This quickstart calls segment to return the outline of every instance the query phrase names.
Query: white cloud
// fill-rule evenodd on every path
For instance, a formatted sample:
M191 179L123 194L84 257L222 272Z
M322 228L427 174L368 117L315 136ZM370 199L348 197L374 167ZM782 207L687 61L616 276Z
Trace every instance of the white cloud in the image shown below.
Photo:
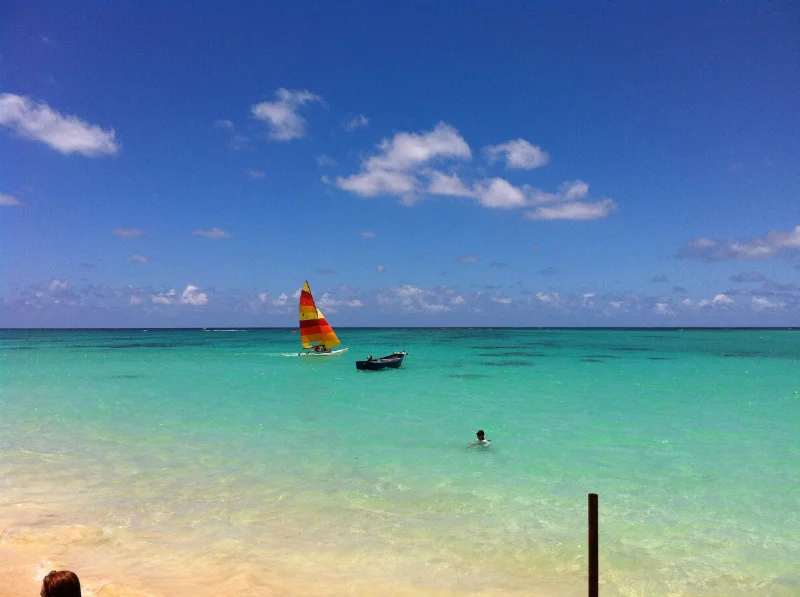
M478 256L474 255L465 255L458 259L458 262L462 264L469 264L478 262L480 259Z
M380 273L384 273L386 269L385 266L386 265L380 264L376 266L376 270Z
M348 177L337 177L337 186L363 196L374 196L379 194L406 195L418 190L418 182L416 169L433 160L441 157L468 159L472 156L467 143L452 126L440 122L432 131L425 133L398 133L391 139L384 139L379 146L380 153L369 158L360 165L362 172Z
M771 301L766 298L762 297L752 297L752 303L753 309L760 311L761 310L778 309L782 309L786 304L782 302L775 302Z
M320 298L315 301L319 307L326 310L326 311L335 312L335 308L343 306L354 308L359 308L364 306L362 301L359 299L335 299L330 296L329 293L324 293Z
M724 294L721 293L714 296L712 300L712 305L718 306L719 305L725 306L733 304L735 302L731 298Z
M564 181L559 187L559 196L568 201L573 201L583 199L588 196L589 190L589 185L581 180L577 180L575 181Z
M455 295L457 296L452 297L449 302L453 305L462 305L466 303L466 301L464 297L460 295Z
M137 254L133 254L127 257L128 261L135 263L140 263L145 264L150 262L149 258L145 256Z
M246 171L248 176L252 179L261 179L265 177L265 172L259 170L249 169Z
M281 293L278 298L272 301L273 305L282 307L287 305L289 297L286 293Z
M526 205L526 200L524 195L519 188L500 178L493 178L493 179L476 184L475 189L475 196L481 205L490 208L500 208L505 209L522 207Z
M359 235L364 238L376 238L377 236L376 232L370 231L363 231L359 232Z
M654 308L654 312L659 315L674 315L668 303L662 302L658 302Z
M359 114L348 120L344 125L345 130L351 131L368 126L369 122L368 118L362 114Z
M543 166L549 162L550 157L548 153L544 151L539 147L532 144L525 140L520 138L501 145L491 146L485 148L491 162L501 159L505 159L507 168L534 169Z
M47 285L47 291L53 293L63 293L69 291L69 280L62 280L54 279Z
M230 233L222 229L213 226L211 230L206 230L196 229L191 231L191 235L198 236L209 238L215 240L221 238L231 237Z
M140 229L128 229L116 228L113 232L115 235L121 238L130 238L128 239L138 238L146 235L148 233L144 230Z
M484 207L492 209L509 209L537 207L523 215L528 219L551 220L559 219L586 220L605 218L618 206L610 197L596 203L584 201L589 195L589 185L581 180L563 182L556 193L546 192L528 185L518 186L500 177L484 179L473 183L466 182L455 172L445 172L429 167L434 159L471 159L471 151L468 144L452 126L441 121L433 131L425 133L398 133L391 139L384 139L379 146L380 152L362 161L360 172L346 177L337 177L336 184L339 188L364 196L389 195L401 196L401 203L410 205L429 195L437 195L474 198ZM522 139L486 149L495 160L504 155L509 167L532 168L544 164L549 158L545 152Z
M470 197L474 196L473 191L466 186L456 174L448 175L438 171L432 170L429 173L431 179L427 191L432 194L448 196L459 196Z
M381 194L402 195L414 192L417 186L417 178L410 173L402 171L392 171L376 169L342 178L338 176L336 183L339 188L350 191L362 196L375 196Z
M490 301L497 303L497 304L508 305L513 303L513 298L500 295L496 295L491 297Z
M260 302L265 303L267 302L269 296L267 292L262 292L257 295Z
M254 118L266 122L270 130L270 139L285 141L305 137L307 122L298 112L299 108L308 103L323 101L321 97L306 90L297 90L293 91L282 88L276 91L277 100L273 102L262 102L251 107L251 112Z
M132 306L138 306L142 304L144 300L140 297L135 295L131 295L129 300L129 304Z
M13 196L6 194L0 193L0 206L16 206L23 205L23 203Z
M726 260L755 260L776 258L786 251L792 252L800 248L800 225L788 232L770 230L764 236L750 239L730 239L726 241L718 241L703 237L699 237L689 240L678 250L677 258L697 259L710 262Z
M42 142L62 154L78 153L89 157L105 154L116 154L119 150L119 146L115 140L115 131L111 129L105 130L96 125L92 125L81 120L76 116L65 116L53 110L45 103L38 103L19 95L5 93L0 95L0 124L5 125L22 137Z
M176 291L174 289L170 289L168 292L164 293L155 294L151 296L151 300L153 304L169 305L173 304L177 299Z
M189 284L184 290L180 300L181 304L186 304L196 306L206 305L208 302L208 297L206 293L200 291L197 286Z
M538 292L535 297L542 303L553 306L557 305L561 303L561 297L558 293L552 292L544 293L546 292Z
M544 220L557 220L561 219L570 220L592 220L604 218L608 216L612 210L616 209L616 203L611 199L606 199L600 202L590 203L574 202L562 203L551 206L542 206L538 207L533 211L524 213L524 217L529 219Z

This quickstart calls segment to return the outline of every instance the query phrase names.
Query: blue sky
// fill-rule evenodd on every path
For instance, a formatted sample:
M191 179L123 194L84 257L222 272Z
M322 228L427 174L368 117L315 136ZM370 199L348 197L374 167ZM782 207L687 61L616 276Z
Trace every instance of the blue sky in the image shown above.
M637 326L800 325L800 7L794 2L687 2L653 3L557 2L260 3L120 2L12 2L0 8L4 31L0 47L0 327L294 326L299 288L307 278L318 303L334 326L409 325Z

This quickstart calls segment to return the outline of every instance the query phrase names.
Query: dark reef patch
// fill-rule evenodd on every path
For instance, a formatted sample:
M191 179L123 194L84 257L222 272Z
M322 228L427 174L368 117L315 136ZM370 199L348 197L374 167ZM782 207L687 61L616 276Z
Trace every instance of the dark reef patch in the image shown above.
M611 348L611 350L627 352L647 352L653 350L649 348L639 347L629 347L623 346L621 347L615 347Z
M502 367L531 366L531 363L524 361L520 361L509 360L505 361L484 362L484 365L491 366Z

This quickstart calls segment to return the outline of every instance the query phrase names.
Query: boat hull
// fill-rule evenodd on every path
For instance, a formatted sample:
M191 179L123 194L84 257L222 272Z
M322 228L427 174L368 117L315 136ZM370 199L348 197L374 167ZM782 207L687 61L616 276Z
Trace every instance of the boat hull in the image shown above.
M312 352L314 351L295 353L284 353L284 356L299 357L327 357L336 356L348 351L350 348L344 348L342 349L333 350L325 352Z
M369 359L356 361L356 366L357 370L370 370L372 371L390 368L396 369L402 365L403 360L407 353L404 351L376 359Z

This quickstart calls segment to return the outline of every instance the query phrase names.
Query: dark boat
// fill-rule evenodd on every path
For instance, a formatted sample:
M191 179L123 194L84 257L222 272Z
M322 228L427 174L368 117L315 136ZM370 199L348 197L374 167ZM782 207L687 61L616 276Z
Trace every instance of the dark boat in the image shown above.
M359 370L379 370L387 368L399 368L403 362L403 358L407 355L407 351L401 351L376 359L374 359L371 355L365 360L356 361L356 368Z

